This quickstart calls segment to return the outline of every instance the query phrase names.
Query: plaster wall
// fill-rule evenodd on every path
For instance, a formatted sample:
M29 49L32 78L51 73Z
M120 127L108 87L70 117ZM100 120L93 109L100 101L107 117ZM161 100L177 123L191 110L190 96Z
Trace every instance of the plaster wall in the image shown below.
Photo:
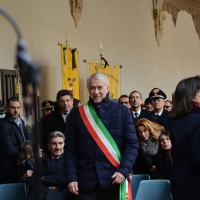
M153 15L153 5L151 0L106 0L84 0L82 17L79 22L76 28L70 12L70 7L69 0L36 0L32 1L22 0L0 0L0 5L8 11L16 20L20 26L23 36L27 43L27 52L32 56L33 60L40 64L40 74L41 78L40 89L40 101L48 99L55 100L57 91L61 89L61 70L60 47L57 42L65 43L65 32L67 27L69 38L69 43L71 47L78 49L79 53L80 95L82 104L87 102L88 96L86 88L86 79L88 75L88 65L81 60L86 59L90 60L99 59L99 47L101 42L103 46L103 56L110 62L122 65L121 74L121 94L129 94L132 90L137 90L141 92L144 100L147 97L151 89L155 87L161 88L167 95L169 100L177 84L181 79L199 74L200 52L200 42L193 23L192 18L187 12L181 11L178 15L177 23L175 28L170 15L166 12L166 19L164 23L164 33L159 47L155 38ZM0 69L12 69L16 63L15 59L17 39L15 32L9 23L0 15Z

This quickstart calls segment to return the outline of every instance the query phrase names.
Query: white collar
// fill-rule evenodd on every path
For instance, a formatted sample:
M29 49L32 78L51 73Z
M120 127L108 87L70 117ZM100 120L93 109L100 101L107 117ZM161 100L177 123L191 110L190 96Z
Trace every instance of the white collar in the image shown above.
M138 113L139 117L141 112L141 111L141 107L140 110L136 111L138 112L133 111L132 110L133 114Z
M161 116L163 112L163 109L161 112L157 113L154 112L155 115L157 115Z

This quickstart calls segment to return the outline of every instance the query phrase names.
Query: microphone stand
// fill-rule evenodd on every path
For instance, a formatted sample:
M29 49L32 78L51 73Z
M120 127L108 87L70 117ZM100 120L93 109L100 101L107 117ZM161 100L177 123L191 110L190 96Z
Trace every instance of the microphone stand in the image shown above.
M17 62L22 83L23 98L26 116L28 117L28 111L30 107L34 112L34 126L33 130L32 135L33 148L35 165L33 178L35 182L34 187L36 193L35 194L34 199L40 200L41 198L40 186L41 184L41 176L40 174L41 164L39 156L39 146L38 148L39 140L39 128L37 124L37 104L36 106L37 98L37 87L39 84L39 74L38 65L35 63L33 63L30 57L25 51L25 43L22 38L22 34L20 29L18 25L12 16L6 11L1 7L0 8L0 14L4 16L12 25L18 37L17 54ZM27 89L30 84L33 86L33 99L29 98Z

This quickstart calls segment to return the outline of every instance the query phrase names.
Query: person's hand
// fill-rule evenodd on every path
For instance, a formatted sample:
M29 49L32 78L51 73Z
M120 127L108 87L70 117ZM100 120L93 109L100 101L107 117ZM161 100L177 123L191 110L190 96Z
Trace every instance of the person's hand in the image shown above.
M152 173L156 173L156 166L152 166L151 165L150 170Z
M43 151L40 147L39 150L39 157L43 157Z
M120 173L119 172L115 172L111 178L112 178L115 180L111 183L113 184L118 183L116 184L120 184L125 181L125 177Z
M78 195L78 182L72 181L74 182L70 182L68 185L68 187L71 193Z
M32 176L33 172L32 170L27 170L24 174L22 178L25 180L30 177Z

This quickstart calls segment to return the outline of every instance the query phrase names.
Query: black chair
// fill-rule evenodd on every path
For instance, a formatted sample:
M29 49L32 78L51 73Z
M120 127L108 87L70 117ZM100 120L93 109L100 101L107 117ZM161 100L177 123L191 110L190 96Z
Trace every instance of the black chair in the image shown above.
M25 184L21 183L13 183L9 184L0 184L0 199L3 200L25 200L27 199L27 195L26 188Z

